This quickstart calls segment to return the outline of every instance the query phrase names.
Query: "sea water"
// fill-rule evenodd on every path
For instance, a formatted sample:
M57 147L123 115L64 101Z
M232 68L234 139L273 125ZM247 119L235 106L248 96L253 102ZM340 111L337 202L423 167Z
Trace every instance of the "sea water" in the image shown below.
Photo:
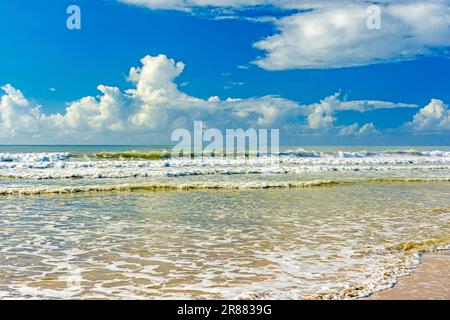
M392 286L400 276L408 273L419 260L421 253L450 247L450 147L284 147L275 163L272 155L225 157L167 157L169 146L1 146L0 151L0 298L168 298L230 298L341 299L361 297Z

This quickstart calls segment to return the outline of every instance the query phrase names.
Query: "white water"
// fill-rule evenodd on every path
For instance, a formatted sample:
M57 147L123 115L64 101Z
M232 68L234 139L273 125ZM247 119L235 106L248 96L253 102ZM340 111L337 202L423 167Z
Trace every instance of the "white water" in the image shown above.
M450 169L450 152L437 150L425 151L408 150L404 151L391 151L387 150L378 152L370 151L347 152L342 151L332 152L292 152L288 151L283 153L278 157L267 156L235 157L197 157L192 159L185 157L177 157L169 159L147 160L104 159L87 155L73 157L68 153L0 153L0 177L28 179L113 178L156 177L164 176L169 177L211 175L286 174L343 172L378 172L383 173L390 172L405 173L409 178L414 172L426 171L441 172L446 176Z

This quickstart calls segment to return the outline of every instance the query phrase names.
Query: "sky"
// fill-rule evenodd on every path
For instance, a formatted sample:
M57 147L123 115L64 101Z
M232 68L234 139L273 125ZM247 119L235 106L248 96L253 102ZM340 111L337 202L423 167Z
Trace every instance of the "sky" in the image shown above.
M0 2L0 144L165 144L170 142L171 132L178 128L192 129L194 120L202 120L205 127L221 129L279 128L281 144L289 145L450 145L450 58L450 0L414 1L377 1L375 8L370 1L342 0L331 1L283 0L55 0L7 0ZM72 13L66 11L71 4L80 7L80 29L70 30L66 24Z

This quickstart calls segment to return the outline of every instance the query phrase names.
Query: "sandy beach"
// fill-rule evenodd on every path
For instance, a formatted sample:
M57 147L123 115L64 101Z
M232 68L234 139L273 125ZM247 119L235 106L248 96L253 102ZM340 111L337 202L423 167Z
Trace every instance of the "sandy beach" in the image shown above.
M446 250L424 255L419 265L412 271L411 275L401 277L398 282L393 288L379 292L367 298L371 300L446 300L450 299L450 251Z

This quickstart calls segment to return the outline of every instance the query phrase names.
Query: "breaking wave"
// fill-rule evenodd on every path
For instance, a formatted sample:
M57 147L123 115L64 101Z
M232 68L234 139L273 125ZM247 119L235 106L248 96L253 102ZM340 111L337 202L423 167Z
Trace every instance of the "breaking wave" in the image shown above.
M309 151L302 149L292 150L280 153L280 155L285 156L307 157L322 158L356 158L379 157L408 156L431 157L450 157L450 152L438 150L430 151L406 150L397 150L375 151L358 151L354 152L350 151L338 151L334 152L314 151Z
M440 238L421 241L411 241L403 242L375 251L368 254L380 254L387 257L385 267L378 270L367 270L365 277L366 280L360 283L351 284L332 292L328 292L316 293L305 298L308 299L320 300L351 299L366 297L379 291L391 288L395 285L400 277L410 274L413 268L420 263L421 254L450 249L450 236L445 236ZM446 208L447 211L450 212L450 208Z
M0 153L0 162L49 162L62 161L66 160L70 158L70 153Z
M229 183L198 182L180 183L149 183L131 184L109 185L81 186L42 186L30 187L8 188L0 188L0 196L25 195L56 194L70 194L96 192L128 192L151 191L178 191L201 190L238 190L267 189L278 189L301 188L305 188L336 185L342 182L330 180L316 180L312 181L284 182L251 182Z
M279 155L283 157L318 158L358 158L375 157L398 156L419 156L424 157L428 156L433 157L450 157L450 152L438 150L430 151L404 150L371 151L359 151L355 152L347 151L332 151L328 152L324 151L309 151L302 149L295 150L289 150L284 152L280 152ZM171 158L172 155L169 151L165 150L160 152L139 152L135 151L121 152L103 152L91 154L96 158L113 159L147 159L154 160ZM262 153L256 153L248 152L244 154L240 154L240 156L253 157L264 157L269 155ZM217 152L213 157L223 157L225 154L221 152ZM187 158L195 156L195 153L185 155Z
M166 159L171 158L171 153L167 151L157 152L144 152L130 151L128 152L101 152L92 154L93 158L108 159L132 159L130 160L136 159L155 160Z
M0 153L0 162L49 162L71 160L81 158L85 159L100 160L161 160L173 158L179 158L178 156L173 156L171 152L167 150L146 152L135 151L114 152L73 153L65 152L52 152L44 153L40 152L8 153ZM434 150L430 151L408 150L363 151L311 151L300 148L296 150L287 150L278 154L283 158L334 158L338 159L347 158L363 158L386 157L439 157L450 158L450 151ZM258 153L245 153L237 156L246 158L265 157L270 157L270 155ZM217 152L215 156L208 155L203 158L225 158L221 152ZM188 154L181 158L189 159L195 154Z
M116 153L106 152L93 154L47 153L0 153L0 177L22 179L60 179L158 177L162 176L171 177L207 175L273 174L293 174L339 172L416 172L421 170L445 172L450 172L450 152L438 151L411 151L355 152L348 152L320 153L310 152L282 153L280 157L273 157L269 155L254 156L218 157L169 157L169 153L148 152L124 152Z
M343 185L362 183L373 183L390 182L405 183L450 182L450 178L377 178L373 179L333 180L288 181L284 182L268 181L232 182L194 182L172 183L132 183L108 185L55 186L10 187L4 188L0 188L0 196L22 196L53 194L66 194L116 192L137 192L178 191L209 190L254 190L277 189L295 189L319 187L329 187Z

